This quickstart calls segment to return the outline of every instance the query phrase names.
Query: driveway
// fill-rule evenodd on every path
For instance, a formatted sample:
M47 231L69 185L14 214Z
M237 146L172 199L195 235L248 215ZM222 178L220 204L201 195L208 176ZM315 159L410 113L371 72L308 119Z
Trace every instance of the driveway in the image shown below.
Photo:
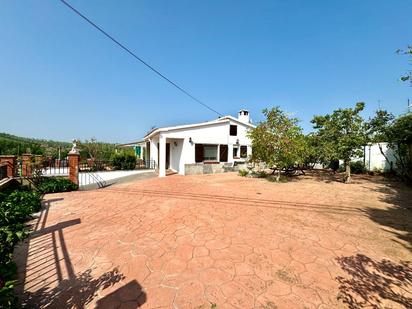
M175 175L164 178L155 178L117 185L98 190L46 195L45 208L39 219L33 221L34 232L28 240L16 250L16 259L19 269L19 292L24 302L38 307L59 308L238 308L411 308L412 300L412 213L411 208L412 190L398 183L388 182L380 178L354 177L354 183L347 185L321 175L305 176L294 182L276 184L263 179L244 178L233 173L214 175L190 176Z

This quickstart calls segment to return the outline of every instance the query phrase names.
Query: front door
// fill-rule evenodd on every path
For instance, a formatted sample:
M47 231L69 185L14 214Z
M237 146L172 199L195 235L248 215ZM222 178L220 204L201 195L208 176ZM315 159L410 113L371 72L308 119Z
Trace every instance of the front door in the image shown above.
M166 143L166 169L169 169L170 165L170 143Z

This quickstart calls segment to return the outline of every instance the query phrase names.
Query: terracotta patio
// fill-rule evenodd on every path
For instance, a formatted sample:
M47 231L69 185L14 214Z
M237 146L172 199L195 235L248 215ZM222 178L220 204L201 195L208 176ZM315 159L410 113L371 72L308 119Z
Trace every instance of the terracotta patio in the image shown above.
M388 182L378 177L354 177L354 183L346 185L322 175L307 176L293 182L276 184L263 179L244 178L234 174L194 176L173 176L143 180L92 191L45 195L45 208L39 219L33 221L35 231L27 241L15 251L19 269L20 291L23 302L38 308L212 308L411 308L412 300L412 190L398 183Z

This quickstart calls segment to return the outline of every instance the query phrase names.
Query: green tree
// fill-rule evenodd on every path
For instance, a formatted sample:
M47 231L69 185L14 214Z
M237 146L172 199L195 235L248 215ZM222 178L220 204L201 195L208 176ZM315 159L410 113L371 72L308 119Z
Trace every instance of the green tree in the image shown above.
M303 157L305 166L312 168L317 163L325 165L330 163L333 158L333 152L329 144L325 144L322 139L318 134L314 133L310 133L305 136L304 141Z
M391 127L389 136L390 138L388 146L393 150L399 175L405 180L412 181L412 113L408 113L401 116L396 119Z
M316 133L321 140L325 147L330 153L326 154L332 159L341 159L344 161L346 173L344 180L348 184L351 180L351 175L350 164L351 158L363 155L362 154L362 147L366 142L365 128L364 121L360 113L364 108L364 103L362 102L356 103L355 108L338 109L332 112L334 113L321 116L315 116L312 120Z
M412 180L411 162L412 144L412 114L408 113L395 118L392 114L384 110L378 110L373 118L371 118L367 124L367 130L369 141L377 144L386 161L390 164L390 162L386 154L382 148L382 143L386 141L388 149L391 149L396 161L396 169L399 176L406 180Z
M278 171L276 179L278 182L280 179L280 170L302 162L302 147L303 139L302 130L298 123L297 119L289 116L278 107L275 108L262 110L266 120L258 124L256 128L252 129L249 133L249 137L251 138L253 151L251 160L254 162L263 162L272 167L276 167Z
M374 117L370 118L366 126L368 138L369 142L377 144L379 148L380 152L387 162L391 167L391 163L387 155L383 150L382 143L386 142L387 144L392 138L392 127L395 119L394 115L390 113L385 110L376 110Z
M412 45L408 45L406 49L398 49L397 52L398 54L405 55L410 56L408 57L412 58ZM412 70L408 70L405 74L400 77L401 81L409 81L409 82L412 87Z

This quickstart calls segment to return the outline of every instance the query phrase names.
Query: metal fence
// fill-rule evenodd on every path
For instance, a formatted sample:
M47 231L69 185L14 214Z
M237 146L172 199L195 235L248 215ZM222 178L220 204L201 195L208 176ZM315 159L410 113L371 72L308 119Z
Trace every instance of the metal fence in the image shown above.
M18 157L16 167L15 176L25 177L42 176L67 176L69 173L69 162L65 159L61 160L57 159L43 159L43 158L24 164L22 159Z
M39 169L41 173L41 175L46 176L65 176L69 174L69 164L68 160L50 159L44 159L38 166L37 164L37 169Z
M92 160L88 159L90 160L80 162L79 167L79 171L82 172L86 172L91 171L89 172L108 171L113 171L118 169L113 163L113 161L107 160ZM138 160L134 168L129 170L151 169L156 169L156 162L153 160Z

